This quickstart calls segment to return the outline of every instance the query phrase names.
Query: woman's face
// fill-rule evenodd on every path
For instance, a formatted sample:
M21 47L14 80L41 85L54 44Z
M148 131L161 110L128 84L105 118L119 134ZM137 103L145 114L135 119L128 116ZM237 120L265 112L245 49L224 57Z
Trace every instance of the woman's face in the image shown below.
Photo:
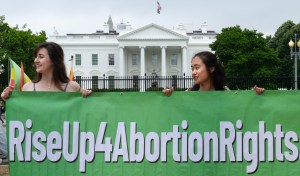
M209 83L210 85L210 75L205 65L202 60L197 56L193 58L192 61L191 70L192 68L192 74L195 84L202 85L206 83Z
M43 48L41 48L37 53L37 55L34 61L36 69L36 72L39 73L47 73L52 71L53 69L53 64L49 56L47 49Z

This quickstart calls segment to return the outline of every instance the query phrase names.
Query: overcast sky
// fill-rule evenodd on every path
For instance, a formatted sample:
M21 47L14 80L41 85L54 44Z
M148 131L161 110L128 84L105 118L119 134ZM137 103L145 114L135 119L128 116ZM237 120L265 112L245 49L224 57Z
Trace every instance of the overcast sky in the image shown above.
M169 28L177 27L180 24L193 24L196 31L204 21L208 24L208 29L220 32L222 28L232 26L239 25L243 28L254 29L267 35L273 35L279 26L287 20L291 20L296 24L300 23L300 0L216 0L158 0L162 6L161 14L156 13L157 5L157 0L60 0L0 0L0 15L5 15L6 21L10 26L27 24L27 28L31 29L33 32L46 31L48 36L53 34L54 26L60 34L77 33L93 33L97 30L102 30L103 23L107 21L108 17L111 15L114 24L122 22L129 22L133 28L138 28L148 24L153 23Z

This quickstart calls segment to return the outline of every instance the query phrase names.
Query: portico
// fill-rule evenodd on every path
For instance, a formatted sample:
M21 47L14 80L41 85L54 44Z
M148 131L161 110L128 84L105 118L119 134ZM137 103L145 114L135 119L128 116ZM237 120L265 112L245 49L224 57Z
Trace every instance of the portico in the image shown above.
M187 51L188 37L162 27L155 24L150 24L139 29L135 30L123 35L120 35L117 39L119 42L119 76L125 76L123 75L134 76L142 76L154 74L161 76L181 75L187 72Z

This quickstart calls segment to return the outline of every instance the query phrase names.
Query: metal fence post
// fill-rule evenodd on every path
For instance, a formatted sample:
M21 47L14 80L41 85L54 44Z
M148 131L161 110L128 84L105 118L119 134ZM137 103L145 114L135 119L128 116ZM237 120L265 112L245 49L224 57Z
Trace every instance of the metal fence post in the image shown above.
M185 77L185 72L183 75L184 87L183 85L184 89L185 90L186 90Z
M106 89L105 78L105 74L103 74L103 89L105 90Z
M144 93L146 90L147 84L146 80L147 82L146 77L146 72L144 75Z

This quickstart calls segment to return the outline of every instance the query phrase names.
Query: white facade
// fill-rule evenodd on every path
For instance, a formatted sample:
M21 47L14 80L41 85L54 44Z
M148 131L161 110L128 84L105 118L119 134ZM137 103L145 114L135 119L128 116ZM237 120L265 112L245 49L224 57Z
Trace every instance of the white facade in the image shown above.
M210 51L209 45L214 41L217 34L216 32L207 30L207 24L200 25L202 29L193 31L191 25L180 25L178 29L174 30L168 29L156 24L150 24L137 29L131 29L130 25L126 24L122 28L115 31L107 31L108 24L104 24L104 30L91 34L80 34L54 35L49 37L47 41L52 41L61 45L65 54L65 62L68 71L73 64L74 75L83 77L92 76L96 76L100 78L104 76L110 76L114 77L123 76L144 76L145 74L149 76L155 74L159 76L187 75L191 75L191 71L190 66L193 55L201 51ZM68 61L73 57L73 61Z

